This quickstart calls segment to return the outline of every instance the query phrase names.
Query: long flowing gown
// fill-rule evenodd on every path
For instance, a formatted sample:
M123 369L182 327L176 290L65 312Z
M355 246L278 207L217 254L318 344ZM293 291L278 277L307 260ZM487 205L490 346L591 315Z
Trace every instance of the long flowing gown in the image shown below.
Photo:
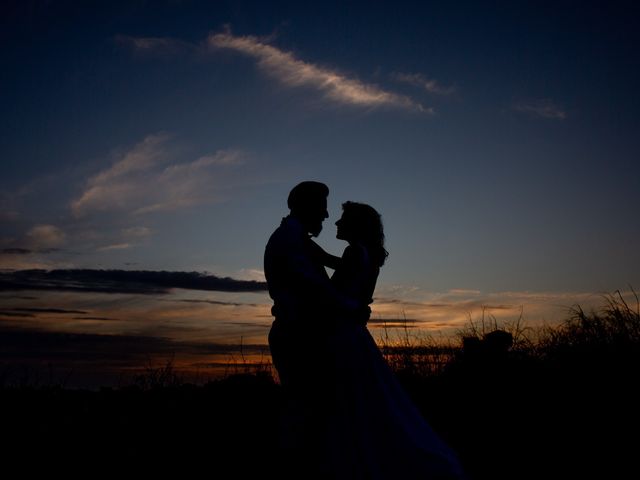
M346 318L335 329L329 344L333 382L332 410L327 423L327 449L328 477L336 479L398 480L413 479L466 479L460 463L451 448L444 443L424 419L389 367L363 321ZM331 280L344 292L366 304L371 303L379 269L369 259L366 248L351 244L345 250L341 266L335 272Z

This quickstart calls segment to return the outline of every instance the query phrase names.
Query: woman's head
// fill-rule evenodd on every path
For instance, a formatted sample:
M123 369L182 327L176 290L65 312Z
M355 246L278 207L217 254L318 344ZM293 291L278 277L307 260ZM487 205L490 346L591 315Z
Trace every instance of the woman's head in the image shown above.
M388 253L384 247L384 233L382 221L380 214L373 208L369 205L355 202L348 201L342 204L343 212L342 217L336 222L337 230L336 238L353 243L360 243L367 247L374 262L379 266L383 265L388 255Z

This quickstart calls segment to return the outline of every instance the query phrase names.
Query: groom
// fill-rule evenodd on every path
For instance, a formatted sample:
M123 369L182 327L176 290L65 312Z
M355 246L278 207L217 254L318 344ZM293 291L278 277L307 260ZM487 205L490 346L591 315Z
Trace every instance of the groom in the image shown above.
M290 212L271 236L265 248L264 269L270 295L274 302L272 313L275 318L269 333L269 343L273 362L283 387L287 390L304 393L318 384L323 372L322 362L326 360L324 337L334 319L342 312L351 312L359 308L357 304L337 291L332 284L324 266L335 268L341 260L327 253L311 239L321 233L323 221L328 217L327 207L328 187L320 182L306 181L297 185L290 191L287 202Z
M322 183L307 180L297 185L290 191L287 202L290 212L270 237L265 249L264 269L270 295L273 300L272 314L275 318L268 337L273 363L278 373L285 397L285 409L281 424L281 447L287 451L287 461L281 463L281 478L300 478L302 471L304 478L326 478L320 468L313 475L308 466L321 464L314 455L322 454L326 441L326 422L330 411L334 362L330 351L330 336L335 322L355 316L368 317L370 310L341 294L333 285L324 266L336 269L342 259L327 253L311 239L321 233L323 221L328 217L327 207L328 187Z

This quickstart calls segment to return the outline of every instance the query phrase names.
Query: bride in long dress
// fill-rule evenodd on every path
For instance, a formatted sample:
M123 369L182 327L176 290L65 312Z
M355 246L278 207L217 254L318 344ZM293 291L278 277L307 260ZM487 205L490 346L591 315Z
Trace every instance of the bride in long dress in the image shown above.
M455 454L438 436L423 418L390 369L362 319L344 317L337 319L335 329L329 339L329 365L333 378L327 429L327 466L329 478L354 480L359 479L459 479L466 478ZM347 202L343 204L343 215L337 222L337 238L349 242L340 261L336 265L331 282L345 294L366 306L371 303L379 272L388 254L384 247L384 236L381 218L377 211L366 204Z

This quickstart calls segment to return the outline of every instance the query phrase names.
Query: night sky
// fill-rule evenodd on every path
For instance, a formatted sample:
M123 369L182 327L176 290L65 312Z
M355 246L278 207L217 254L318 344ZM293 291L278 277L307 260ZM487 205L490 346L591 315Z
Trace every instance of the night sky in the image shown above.
M485 313L505 322L521 317L531 325L561 321L571 305L599 305L603 294L640 288L640 94L640 8L633 2L268 2L167 0L122 2L8 1L0 6L0 160L0 329L3 363L84 361L92 365L130 366L142 357L178 352L183 364L208 368L229 360L230 345L246 344L246 355L262 356L271 319L262 270L262 256L267 238L287 213L286 198L291 187L303 180L319 180L330 186L329 217L317 242L338 256L346 245L335 239L335 224L345 200L367 202L382 213L390 256L380 276L372 314L371 330L403 319L418 334L448 335ZM26 269L58 270L54 276Z

